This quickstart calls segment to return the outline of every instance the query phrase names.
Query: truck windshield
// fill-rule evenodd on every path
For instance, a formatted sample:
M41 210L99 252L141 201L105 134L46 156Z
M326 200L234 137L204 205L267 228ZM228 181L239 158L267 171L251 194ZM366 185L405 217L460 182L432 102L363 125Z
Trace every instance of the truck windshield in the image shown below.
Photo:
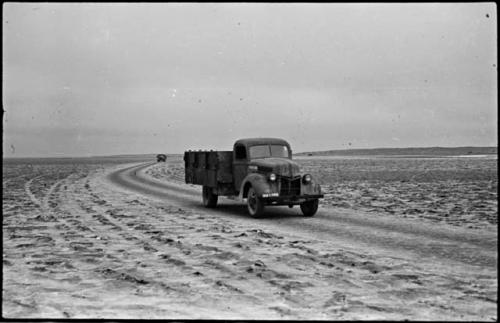
M255 145L257 146L252 146L249 148L250 158L253 159L260 158L273 157L288 158L289 156L288 150L287 146L281 145Z

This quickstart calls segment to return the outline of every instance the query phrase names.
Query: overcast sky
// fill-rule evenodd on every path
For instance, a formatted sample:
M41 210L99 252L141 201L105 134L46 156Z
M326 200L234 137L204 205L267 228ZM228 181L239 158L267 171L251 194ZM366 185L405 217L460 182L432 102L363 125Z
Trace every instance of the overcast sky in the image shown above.
M181 153L187 149L230 149L237 138L269 136L287 138L295 152L353 148L446 146L497 146L497 19L495 3L389 4L313 4L149 3L72 4L54 3L3 3L3 151L5 157L40 156L75 156L153 153Z

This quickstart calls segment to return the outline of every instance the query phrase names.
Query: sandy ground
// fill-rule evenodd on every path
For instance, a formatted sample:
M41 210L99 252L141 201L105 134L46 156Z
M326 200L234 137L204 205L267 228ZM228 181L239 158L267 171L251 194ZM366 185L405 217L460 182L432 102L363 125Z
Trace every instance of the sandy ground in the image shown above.
M456 157L446 158L375 158L317 157L300 159L303 169L319 178L326 196L322 203L336 207L363 211L378 214L391 214L397 216L435 222L443 222L455 226L473 228L485 228L496 227L498 223L498 200L497 159L495 154L481 158L460 158Z
M140 192L110 180L109 174L137 164L124 164L119 161L73 162L3 163L3 318L82 318L253 319L303 319L336 320L355 319L496 321L497 317L497 224L496 182L487 176L489 168L482 168L469 180L454 174L455 181L464 187L478 187L461 191L454 185L446 185L447 178L436 180L441 187L438 191L427 181L396 181L339 179L338 174L324 166L328 162L307 159L300 162L314 174L323 169L322 184L326 194L317 217L310 219L300 217L297 209L282 211L284 215L258 220L244 216L244 207L230 201L221 201L220 209L209 211L200 207L199 188L183 184L182 160L171 158L168 163L154 163L142 171L144 190ZM405 241L394 233L378 239L362 241L356 235L369 237L377 222L386 229L391 222L396 228L419 227L435 231L440 247L422 241L423 234L414 234L408 243L413 247L423 244L421 252L410 253L382 242L384 238ZM317 229L306 230L308 224L322 227L349 228L352 240L325 230L321 236ZM374 227L336 220L335 216L351 219L371 217ZM152 194L167 189L147 183L149 177L150 182L169 182L173 192ZM441 250L448 245L451 254L424 255L428 251ZM360 199L356 194L362 189L372 199ZM449 204L470 210L457 213ZM483 208L474 204L479 197L484 199ZM382 249L369 247L381 241ZM394 229L404 236L404 229Z

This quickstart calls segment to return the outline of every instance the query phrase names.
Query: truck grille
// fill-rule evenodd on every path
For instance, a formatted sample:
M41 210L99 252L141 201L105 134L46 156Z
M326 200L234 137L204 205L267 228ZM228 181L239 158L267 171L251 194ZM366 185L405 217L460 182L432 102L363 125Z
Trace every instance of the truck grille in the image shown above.
M281 180L280 195L290 196L291 195L300 195L300 177L295 179L287 178L283 178L282 176Z

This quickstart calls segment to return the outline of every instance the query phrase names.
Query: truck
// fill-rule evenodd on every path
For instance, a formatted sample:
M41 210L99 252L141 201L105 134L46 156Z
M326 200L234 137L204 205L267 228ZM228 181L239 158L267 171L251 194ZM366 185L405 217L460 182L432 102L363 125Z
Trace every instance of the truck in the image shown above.
M157 162L166 162L167 158L168 157L164 154L159 154L155 157L157 158Z
M248 212L252 217L262 217L266 206L287 205L291 208L295 205L299 205L303 215L310 217L315 215L318 209L319 199L324 197L319 184L315 182L311 174L302 174L298 165L292 158L292 151L290 145L286 140L277 138L247 138L238 140L234 143L232 151L190 150L184 152L185 176L185 182L189 184L202 185L202 204L208 208L216 208L219 196L226 196L242 201L246 201Z

